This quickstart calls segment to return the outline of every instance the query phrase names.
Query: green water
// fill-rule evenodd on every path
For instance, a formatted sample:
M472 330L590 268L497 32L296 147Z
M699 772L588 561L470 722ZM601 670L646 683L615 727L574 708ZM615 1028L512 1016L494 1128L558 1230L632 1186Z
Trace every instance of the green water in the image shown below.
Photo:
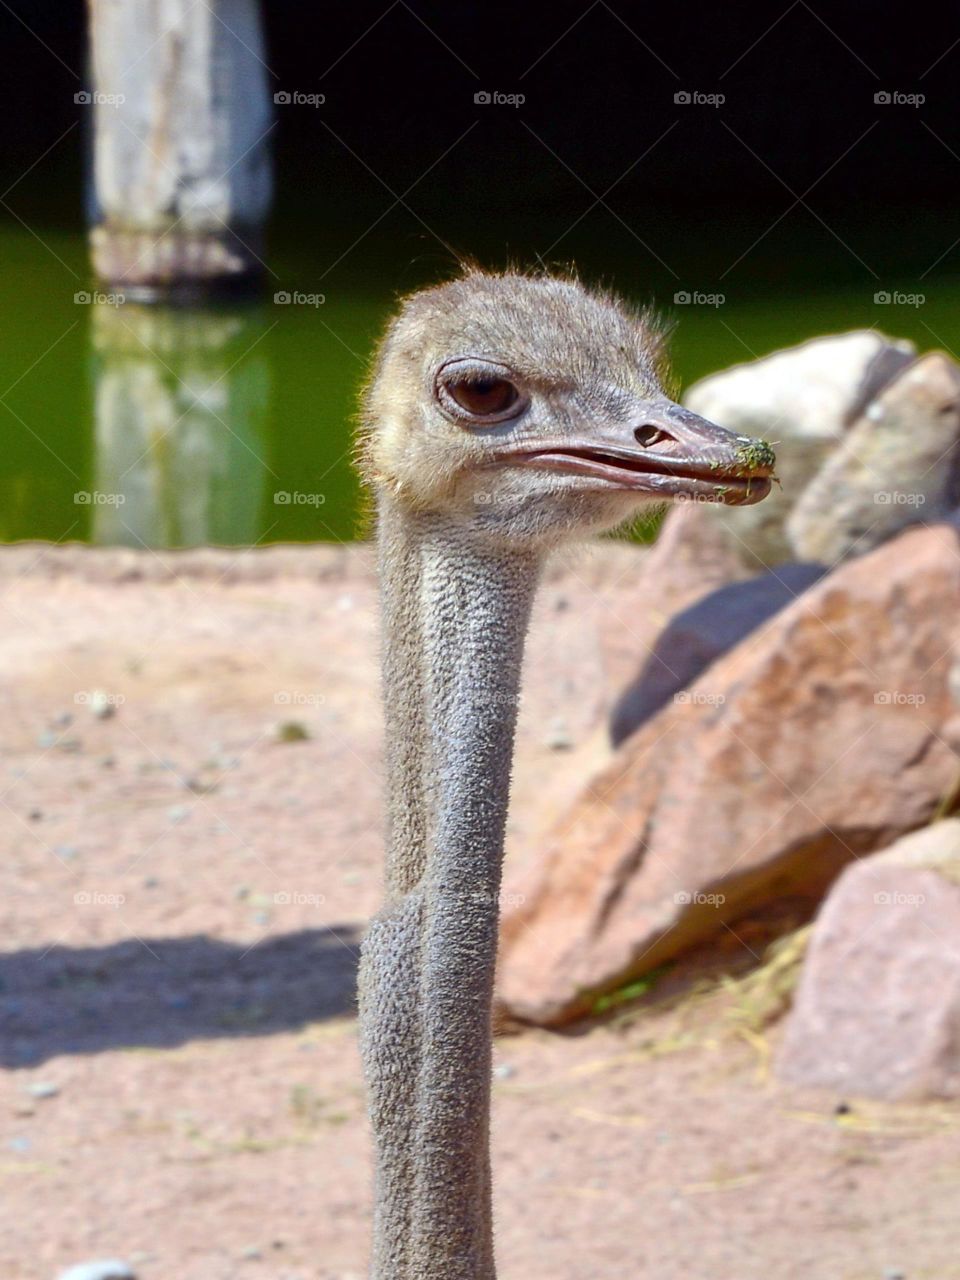
M0 539L82 540L150 547L350 539L360 531L360 493L350 460L351 417L370 351L397 294L444 270L440 264L383 265L365 275L331 277L332 288L288 245L262 305L200 319L148 314L151 309L76 304L74 294L90 288L84 236L43 228L42 241L19 225L0 228L0 249L4 266L0 313ZM723 306L674 306L670 289L655 298L678 322L672 345L676 370L684 385L711 371L821 333L873 326L913 339L921 350L960 348L960 279L928 286L923 306L877 306L873 300L874 283L786 287L777 293L727 298ZM604 277L630 293L638 275L636 261L608 261L598 251ZM274 288L326 294L322 304L273 304ZM915 292L924 285L884 280L884 289Z

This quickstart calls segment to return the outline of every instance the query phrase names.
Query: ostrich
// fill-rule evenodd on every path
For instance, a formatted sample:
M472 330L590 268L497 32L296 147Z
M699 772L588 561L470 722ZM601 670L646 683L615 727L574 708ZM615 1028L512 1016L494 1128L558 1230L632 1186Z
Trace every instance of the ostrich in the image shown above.
M364 939L359 979L361 1046L375 1146L375 1212L371 1280L495 1280L488 1141L491 1062L491 1010L502 855L523 644L531 602L545 555L562 540L614 527L634 514L640 504L675 499L752 503L767 494L774 460L769 444L730 433L671 402L662 390L663 339L651 317L566 279L469 271L458 280L409 296L385 336L362 407L360 468L377 493L382 612L387 788L386 900Z

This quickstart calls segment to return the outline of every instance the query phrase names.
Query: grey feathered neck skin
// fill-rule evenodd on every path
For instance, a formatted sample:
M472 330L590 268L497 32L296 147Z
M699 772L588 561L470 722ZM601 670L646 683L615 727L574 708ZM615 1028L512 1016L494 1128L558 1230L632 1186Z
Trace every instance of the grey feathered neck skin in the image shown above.
M381 500L379 539L383 580L384 678L388 799L387 901L365 940L360 980L363 1053L377 1144L373 1280L494 1280L488 1123L491 1061L490 1019L504 832L524 637L540 565L538 554L520 550L509 556L433 513L410 514L386 497Z

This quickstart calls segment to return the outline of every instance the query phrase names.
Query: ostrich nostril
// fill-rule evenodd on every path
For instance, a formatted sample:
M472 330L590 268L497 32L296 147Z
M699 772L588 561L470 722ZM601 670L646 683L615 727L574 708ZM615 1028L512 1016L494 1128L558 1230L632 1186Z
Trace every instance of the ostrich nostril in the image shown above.
M673 440L672 436L661 428L653 425L648 424L634 429L634 436L638 444L645 448L649 448L662 442Z

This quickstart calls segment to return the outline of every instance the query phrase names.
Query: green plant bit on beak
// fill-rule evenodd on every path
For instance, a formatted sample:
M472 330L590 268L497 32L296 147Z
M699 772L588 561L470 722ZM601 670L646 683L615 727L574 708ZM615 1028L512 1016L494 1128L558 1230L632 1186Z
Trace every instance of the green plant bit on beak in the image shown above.
M761 440L752 440L737 450L734 466L735 473L746 475L754 474L758 471L771 470L775 464L776 459L774 450L768 442Z

